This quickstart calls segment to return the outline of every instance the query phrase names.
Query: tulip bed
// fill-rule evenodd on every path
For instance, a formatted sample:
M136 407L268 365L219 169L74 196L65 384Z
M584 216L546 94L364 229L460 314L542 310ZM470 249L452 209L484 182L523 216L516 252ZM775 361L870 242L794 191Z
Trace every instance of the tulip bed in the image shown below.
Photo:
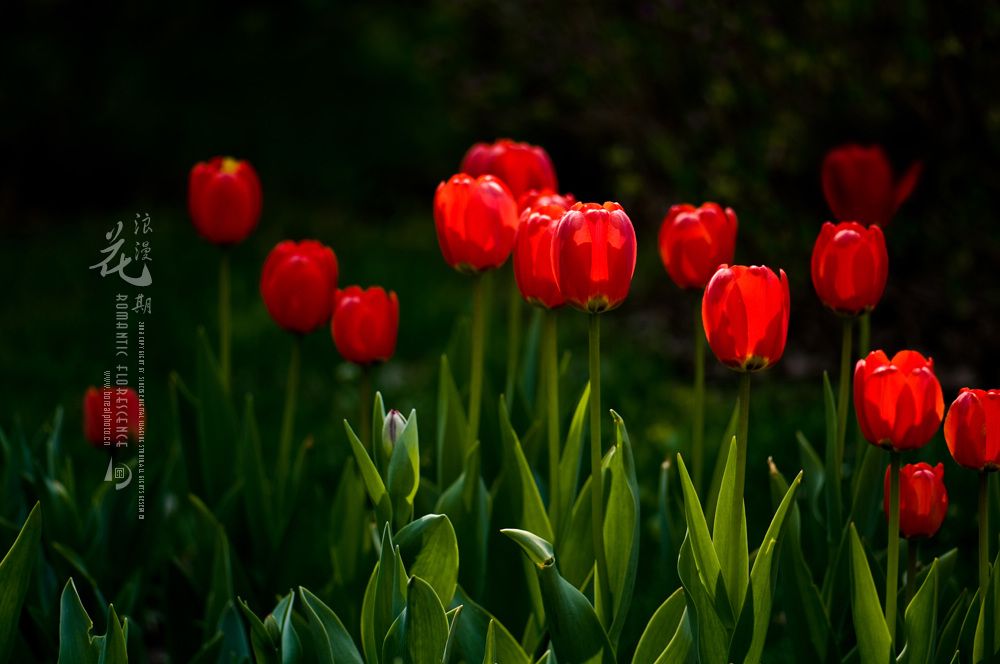
M196 233L219 248L218 307L200 315L212 328L191 334L192 366L156 378L167 383L165 408L146 412L145 400L124 385L86 390L82 425L63 421L62 410L33 437L18 426L0 432L0 542L9 549L0 566L0 661L37 662L597 663L752 662L988 662L1000 653L1000 574L995 573L1000 496L990 473L1000 468L1000 393L976 389L943 394L931 361L915 350L871 349L869 317L891 277L883 230L919 180L919 164L895 180L880 149L849 146L831 152L823 166L824 191L836 220L819 229L811 263L812 285L842 337L839 373L816 375L810 396L769 378L766 370L781 361L790 327L789 281L783 269L732 264L739 241L737 213L714 203L676 206L667 213L657 238L665 285L694 307L694 338L670 389L628 383L649 377L614 312L627 298L637 259L637 238L626 210L616 203L579 203L558 188L554 166L540 147L502 141L472 146L456 175L444 178L431 202L442 257L455 271L449 297L426 292L427 303L408 302L386 287L358 287L331 247L314 240L280 242L248 276L230 258L259 222L262 189L250 164L227 158L196 165L191 174L188 205ZM409 395L406 380L389 387L401 307L445 307L456 320L451 340L432 364L434 393ZM285 347L258 361L280 375L284 401L236 389L260 380L231 341L246 305L230 284L255 282L272 322L288 333ZM311 340L325 334L347 364L333 409L354 411L333 425L317 420L332 396L316 386ZM106 464L143 474L142 491L95 480ZM674 427L666 445L648 445L662 417L630 403L660 400ZM944 487L976 483L979 503L958 505ZM115 403L114 437L102 427L102 406ZM943 477L942 455L949 451L962 469ZM804 407L798 420L776 405L787 398ZM400 413L395 402L419 405Z

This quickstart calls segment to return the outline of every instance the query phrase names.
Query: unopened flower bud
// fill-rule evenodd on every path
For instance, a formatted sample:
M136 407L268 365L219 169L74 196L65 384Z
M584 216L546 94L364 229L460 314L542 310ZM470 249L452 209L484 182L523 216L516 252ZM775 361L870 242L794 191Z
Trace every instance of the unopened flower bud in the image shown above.
M382 438L383 447L387 455L391 455L400 434L406 424L406 420L399 411L391 409L384 420Z

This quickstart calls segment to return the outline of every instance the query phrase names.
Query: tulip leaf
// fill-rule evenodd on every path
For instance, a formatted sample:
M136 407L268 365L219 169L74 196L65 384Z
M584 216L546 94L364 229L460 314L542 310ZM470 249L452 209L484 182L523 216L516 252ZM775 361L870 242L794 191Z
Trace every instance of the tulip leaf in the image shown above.
M441 359L437 411L437 445L438 487L448 487L461 475L469 444L474 441L466 441L468 430L467 420L460 394L454 380L446 354Z
M780 558L778 554L783 540L789 514L802 479L801 470L787 491L775 514L759 548L750 575L749 587L730 648L729 661L742 661L748 664L755 664L760 661L771 617L771 612Z
M247 642L245 628L231 599L226 605L219 620L217 631L223 634L221 650L223 661L241 663L249 660L251 655L250 644Z
M413 512L413 502L419 486L419 471L420 459L417 418L415 408L411 413L402 431L400 432L389 463L388 476L388 486L395 526L399 528L409 522Z
M335 493L329 520L332 545L332 559L334 566L334 576L338 585L343 586L355 578L363 543L362 539L367 536L366 513L367 502L365 489L357 473L353 457L347 457Z
M462 607L461 620L456 629L453 624L455 661L478 662L484 659L486 646L485 637L489 624L493 623L497 662L504 664L530 664L531 660L508 630L485 609L473 601L460 584L456 590L451 602L452 612L458 607Z
M242 446L238 445L239 438L236 413L220 369L213 354L204 327L198 327L197 380L197 408L198 450L203 476L203 488L209 504L216 505L229 488L236 482L236 470L242 466Z
M215 632L215 628L219 623L227 606L231 605L231 601L234 596L228 538L220 527L217 531L209 590L206 600L205 614L205 629L203 637L207 641Z
M401 660L405 664L417 664L441 662L445 651L449 633L449 626L445 612L437 595L428 583L417 577L412 575L407 583L405 607L393 623L385 639L382 655L382 662L393 662Z
M678 559L678 572L684 591L687 613L693 633L698 656L702 662L724 662L727 655L733 627L728 627L720 616L720 609L724 612L730 611L728 601L724 599L721 605L716 602L718 595L714 596L704 584L693 550L691 528L682 542ZM721 584L721 570L716 577ZM730 614L727 619L733 620Z
M334 612L317 597L308 590L300 586L299 591L306 615L308 618L315 648L320 664L363 664L363 660L348 632Z
M463 609L463 605L459 605L454 608L447 611L446 616L448 623L448 638L446 642L442 662L446 664L451 661L457 639L459 625L461 624L461 618Z
M866 555L854 525L850 524L850 529L851 605L861 664L885 664L892 660L892 640L884 618L879 598Z
M881 448L874 445L867 445L864 457L855 479L850 520L854 522L859 533L871 537L880 522L884 523L883 518L876 508L882 503L884 492L885 462L885 455Z
M582 588L586 580L593 570L595 559L592 529L592 501L590 496L591 478L587 477L582 487L569 517L565 522L569 527L564 529L563 536L556 542L556 552L560 562L560 571L564 578L575 587Z
M511 526L534 533L550 543L553 539L553 532L542 500L517 436L510 421L504 398L501 396L499 406L501 429L504 449L501 485L503 491L507 494L515 522Z
M222 648L225 635L219 631L197 651L188 664L217 664Z
M719 452L716 456L716 463L714 467L708 493L705 502L704 514L714 522L714 516L718 505L719 493L721 489L724 474L728 460L728 454L723 452L728 450L732 439L736 435L739 415L739 398L737 400L719 446Z
M349 424L345 418L344 424L348 439L368 494L376 511L377 523L380 527L387 523L392 524L392 510L391 499L376 468L361 442L351 428Z
M972 658L973 663L996 661L1000 649L1000 593L1000 553L992 565L992 570L977 623Z
M375 466L384 482L388 485L388 466L392 456L393 448L384 446L384 430L386 415L383 398L380 392L376 391L374 400L371 431L372 435L371 445L372 449L371 457Z
M36 502L24 523L15 541L0 563L0 661L7 661L19 632L18 625L22 606L30 583L35 562L39 555L39 548L43 526L42 509Z
M519 544L535 565L552 645L556 658L564 662L588 662L596 657L605 664L614 664L614 652L593 606L581 592L561 577L556 567L551 545L529 533L504 531Z
M273 640L264 624L242 599L237 598L237 606L249 624L251 646L257 664L280 664L278 645Z
M381 642L376 643L374 619L377 585L379 573L379 564L377 563L369 579L363 598L360 626L362 646L366 661L370 664L378 664L381 653Z
M579 485L580 468L582 457L581 453L583 434L588 421L590 386L588 381L577 404L566 438L559 464L559 481L560 491L558 513L563 515L563 531L556 540L558 544L566 535L566 531L571 529L570 522L566 517L574 505Z
M496 643L494 625L495 621L491 619L488 626L483 660L483 664L497 664Z
M736 557L738 564L737 569L730 569L729 564L721 568L733 615L738 615L743 604L749 582L749 571L748 562L749 554L747 541L745 508L739 510L739 514L733 514L733 499L737 459L737 443L735 435L731 440L728 448L726 468L720 488L715 514L712 539L714 548L719 562L728 561L733 547L737 549ZM739 541L732 541L732 529L737 518L740 522Z
M98 664L125 664L128 660L126 643L127 621L125 631L115 612L113 605L108 605L107 632L103 641Z
M823 464L812 445L801 431L797 431L796 436L803 473L803 484L802 488L809 505L810 513L817 523L822 523L826 520L820 510L819 498L823 494L823 490L826 483L826 476Z
M491 505L491 498L484 482L480 475L480 446L477 441L470 447L463 472L453 484L444 491L438 499L435 511L448 517L454 528L461 564L458 569L458 582L469 589L477 596L481 594L486 574Z
M678 455L678 468L683 490L685 519L688 527L688 544L694 565L693 569L700 581L700 586L708 596L715 613L729 631L735 626L734 614L727 593L727 589L718 557L710 536L704 514L683 460L682 456ZM703 623L702 610L693 616ZM685 583L685 590L690 597L692 591ZM728 647L728 638L724 645ZM680 564L678 570L681 575Z
M383 533L380 560L376 567L377 580L374 595L373 611L374 643L378 653L382 653L382 644L391 626L405 605L407 577L387 523Z
M803 553L801 543L801 519L798 505L793 502L788 519L788 530L780 554L785 572L782 577L786 590L783 594L786 601L786 613L791 637L798 661L814 661L829 664L839 664L840 660L832 634L832 629L821 597ZM777 468L771 462L770 477L772 503L776 511L789 489L789 484ZM803 471L803 484L805 484L806 471Z
M90 634L93 624L81 601L72 578L65 585L61 596L60 607L58 663L63 664L96 664L100 655L100 646Z
M294 626L293 609L295 594L293 590L283 597L272 612L272 617L277 617L278 628L280 632L280 648L282 664L297 664L301 659L303 651L302 643Z
M968 600L968 590L964 589L947 613L944 620L934 660L935 664L948 664L951 660L958 647L959 638ZM949 575L939 574L939 577L947 579Z
M837 448L837 406L828 373L824 371L823 376L823 384L826 442L825 461L827 517L827 541L831 547L837 541L843 525L841 484L839 480L841 475L841 462Z
M632 664L655 664L668 647L683 617L685 611L686 601L683 588L677 588L661 605L650 619L644 631L641 636L632 659Z
M933 661L937 619L937 608L939 588L938 562L935 558L924 581L905 610L905 624L906 644L897 661L909 664L929 664Z
M624 625L633 594L640 546L640 499L631 444L622 418L612 409L611 414L615 425L616 443L607 465L609 478L606 501L603 533L607 555L608 573L613 605L613 620L607 636L615 649Z
M433 588L444 605L450 603L458 582L459 556L458 542L455 531L448 517L440 514L430 514L415 520L397 532L394 541L407 568L412 576L418 576Z
M967 653L972 652L974 648L975 640L982 604L978 589L977 589L972 598L967 612L963 621L958 644L958 650Z
M675 517L673 499L671 493L670 474L672 463L669 458L662 462L660 469L658 489L658 516L660 531L660 553L663 565L663 572L666 576L666 587L679 587L679 580L676 575L676 560L678 552L678 544L682 540L682 536L675 532L680 520Z
M254 413L254 401L251 394L246 396L242 445L244 452L238 477L244 488L243 494L247 525L250 531L254 545L262 544L266 549L261 553L270 553L277 544L277 534L273 507L276 497L266 473L260 437Z

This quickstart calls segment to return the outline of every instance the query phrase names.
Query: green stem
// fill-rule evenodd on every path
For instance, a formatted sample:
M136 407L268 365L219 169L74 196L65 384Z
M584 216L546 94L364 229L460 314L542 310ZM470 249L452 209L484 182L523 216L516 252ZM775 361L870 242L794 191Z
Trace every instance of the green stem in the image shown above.
M481 409L483 376L485 326L484 325L484 311L483 276L478 274L474 277L473 292L473 308L471 358L471 374L470 397L468 415L468 423L467 446L473 445L478 438L480 413Z
M843 464L850 396L852 355L853 318L845 318L843 322L840 376L837 410L836 449L835 448L833 487L831 499L832 503L833 533L839 532L842 526L841 476Z
M743 519L743 498L744 490L749 416L749 405L751 373L744 372L740 374L739 395L739 415L736 441L737 445L737 465L735 474L734 483L729 554L727 564L730 574L725 578L739 578L739 570L742 565L746 564L746 560L741 560L740 548L741 531Z
M301 359L302 336L295 333L286 384L286 396L277 463L278 485L278 492L279 500L285 500L290 469L293 433Z
M694 415L692 439L693 483L697 494L701 496L701 481L703 473L703 463L704 453L703 449L704 427L705 373L705 335L702 317L702 303L700 297L695 308L694 334L695 340L694 373Z
M915 593L916 583L917 561L918 543L911 540L908 543L908 560L906 582L905 606L908 607Z
M858 319L859 338L858 347L858 351L854 359L864 359L868 355L870 348L870 314L863 314ZM864 437L861 431L860 426L855 417L855 421L856 454L854 463L855 471L859 470L864 459L865 454L870 444ZM860 473L855 472L854 477L856 481ZM856 485L852 485L853 490Z
M231 360L230 348L231 338L230 272L228 250L223 249L221 254L219 276L219 322L220 344L220 366L223 383L226 390L230 390Z
M989 580L989 498L988 494L989 480L989 473L981 471L979 479L979 578L980 584L979 597L980 601L984 602Z
M372 390L371 367L367 365L361 367L360 392L360 407L361 439L362 445L366 446L369 454L373 454L373 447L375 443L372 439Z
M895 644L895 634L897 603L898 571L899 525L900 497L899 493L900 473L900 452L893 450L890 454L890 497L887 568L886 583L886 599L885 614L886 624L889 630L891 641Z
M512 276L510 282L508 309L508 351L505 389L504 393L508 409L512 409L514 401L514 389L522 334L523 300Z
M549 487L549 518L557 538L561 530L559 520L560 514L558 509L560 497L559 465L560 455L559 420L559 395L557 345L557 313L553 311L545 311L543 321L543 339L542 358L544 363L543 372L543 381L546 388L546 398L548 414L548 453L550 478Z
M607 563L603 535L603 497L602 454L600 406L600 344L599 313L590 314L589 335L590 407L591 451L591 470L592 522L595 558L598 580L595 584L595 605L600 621L606 627L610 627L610 605L611 597Z

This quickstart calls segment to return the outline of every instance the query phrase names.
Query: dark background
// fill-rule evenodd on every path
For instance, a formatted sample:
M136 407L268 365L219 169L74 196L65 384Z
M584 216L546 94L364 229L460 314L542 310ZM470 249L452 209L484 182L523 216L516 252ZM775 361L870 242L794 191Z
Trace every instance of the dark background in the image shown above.
M62 403L70 438L79 430L81 394L113 360L112 300L124 284L87 268L101 259L104 232L143 211L152 217L152 314L147 320L149 439L165 435L167 372L192 375L197 325L215 342L218 250L197 237L186 215L187 174L194 163L221 153L252 161L262 180L265 212L250 239L233 249L234 391L257 393L262 429L276 437L290 340L267 316L256 287L265 255L280 239L314 237L335 248L343 284L383 285L399 292L401 323L397 356L374 376L390 407L434 412L438 355L447 348L456 317L468 314L469 281L446 266L436 245L431 209L434 187L453 173L471 143L505 136L544 146L553 158L562 188L582 201L620 201L636 227L640 254L630 297L620 310L604 316L605 401L624 416L653 483L658 463L686 431L692 321L697 296L679 291L666 276L656 250L656 230L671 204L714 200L735 209L740 219L736 262L784 268L791 284L792 310L786 356L754 384L751 469L773 453L789 478L795 473L791 434L802 428L821 446L820 372L838 367L840 325L815 298L807 266L820 224L830 217L818 179L824 153L843 142L881 143L899 172L916 159L925 163L921 180L886 232L890 258L889 287L872 317L872 346L892 353L908 347L933 357L948 405L962 386L992 388L1000 379L998 336L1000 240L996 201L1000 192L1000 5L980 2L543 2L332 3L316 0L289 3L109 2L95 7L55 0L6 3L0 14L0 284L0 427L38 428ZM340 360L325 330L307 338L299 423L336 447L344 444L337 421L356 409L356 372ZM736 377L711 360L709 438L720 435L736 392ZM569 311L561 319L561 344L572 352L571 376L585 382L586 319ZM964 497L963 472L950 461L940 432L922 454L946 463L949 488ZM496 324L491 345L494 366L504 364L503 325ZM952 497L970 515L975 499ZM747 489L766 491L762 471ZM635 608L643 625L651 610Z

